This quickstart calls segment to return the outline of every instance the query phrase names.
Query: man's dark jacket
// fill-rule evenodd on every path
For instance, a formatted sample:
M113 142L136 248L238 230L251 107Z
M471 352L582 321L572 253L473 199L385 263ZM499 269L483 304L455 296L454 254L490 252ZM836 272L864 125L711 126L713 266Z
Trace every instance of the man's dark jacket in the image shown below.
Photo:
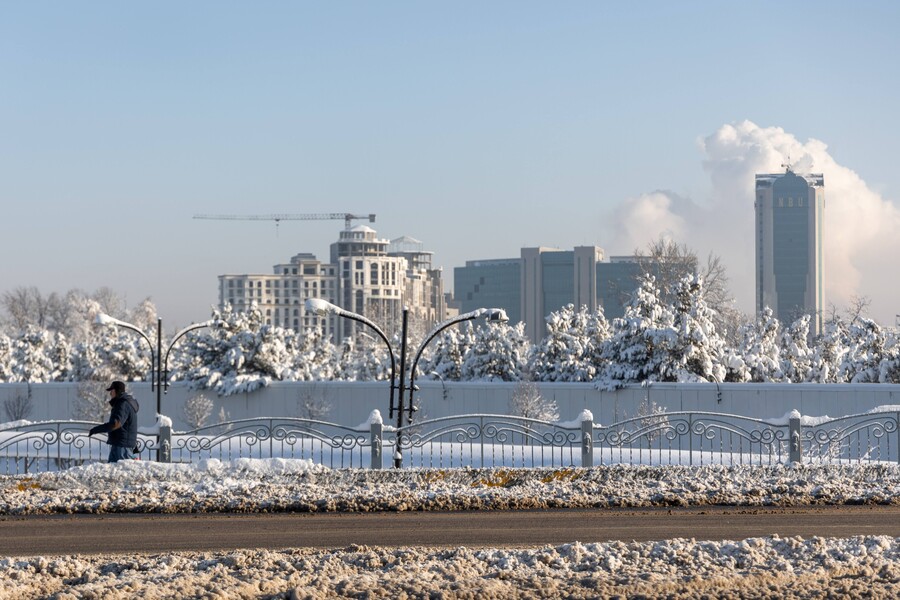
M110 445L119 446L131 449L136 445L138 432L138 420L137 413L139 409L139 403L129 393L122 393L109 401L112 408L109 423L111 424L117 421L121 424L120 428L109 431L107 443Z

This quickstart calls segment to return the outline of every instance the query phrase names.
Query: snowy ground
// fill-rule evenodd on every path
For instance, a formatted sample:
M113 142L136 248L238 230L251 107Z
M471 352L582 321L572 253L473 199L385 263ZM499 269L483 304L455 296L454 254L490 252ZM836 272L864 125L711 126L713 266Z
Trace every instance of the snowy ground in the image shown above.
M325 597L608 597L612 596L687 597L813 597L818 595L900 597L900 538L861 537L845 539L757 538L730 542L675 539L646 543L622 542L566 545L533 549L344 548L326 551L286 549L152 555L0 558L0 598ZM0 514L298 510L421 510L729 504L786 506L817 504L900 503L900 465L736 467L609 467L592 469L331 471L305 461L240 459L228 463L212 460L195 465L168 465L133 460L115 465L98 464L34 476L0 477Z

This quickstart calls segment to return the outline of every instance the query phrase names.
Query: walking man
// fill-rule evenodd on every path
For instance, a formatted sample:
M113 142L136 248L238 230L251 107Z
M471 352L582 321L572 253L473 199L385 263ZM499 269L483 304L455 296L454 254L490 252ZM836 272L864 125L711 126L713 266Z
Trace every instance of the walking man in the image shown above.
M111 412L109 422L90 428L89 435L107 432L108 436L107 442L110 446L109 462L114 463L120 460L133 458L132 451L137 445L138 426L137 422L138 402L127 391L123 381L113 381L107 390L110 394Z

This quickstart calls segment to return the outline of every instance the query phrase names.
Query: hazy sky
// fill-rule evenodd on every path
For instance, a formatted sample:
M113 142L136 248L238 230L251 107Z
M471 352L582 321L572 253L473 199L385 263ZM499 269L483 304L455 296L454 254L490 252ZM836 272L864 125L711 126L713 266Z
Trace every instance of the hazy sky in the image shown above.
M0 2L0 265L0 292L35 284L45 293L109 286L125 295L131 306L150 296L168 328L206 319L217 300L217 274L264 273L302 251L326 259L344 221L304 221L272 222L193 220L194 213L376 213L379 238L409 235L425 242L451 289L453 268L473 259L516 257L523 246L599 245L610 254L629 254L661 233L725 260L740 309L753 311L753 173L780 169L784 156L826 176L827 300L842 307L853 294L872 298L872 316L889 325L900 310L896 258L900 253L900 171L898 161L900 77L900 2L882 2L326 2L190 2Z

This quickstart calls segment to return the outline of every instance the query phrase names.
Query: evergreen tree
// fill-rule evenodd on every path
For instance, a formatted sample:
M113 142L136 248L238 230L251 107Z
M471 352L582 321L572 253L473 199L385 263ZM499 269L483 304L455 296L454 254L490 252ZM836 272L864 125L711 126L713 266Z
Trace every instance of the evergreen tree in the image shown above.
M717 333L712 311L707 305L704 298L702 278L698 275L689 275L680 282L677 289L675 304L673 308L673 322L674 338L670 351L668 363L660 373L663 381L692 382L724 381L726 370L724 365L725 349L725 342Z
M824 331L815 341L810 360L810 370L807 376L807 381L817 383L835 383L839 381L841 364L846 351L847 327L845 323L839 319L835 319L825 324Z
M470 328L474 335L473 343L464 356L460 371L461 379L469 381L493 380L508 381L517 381L521 379L529 358L530 344L524 332L524 322L514 326L486 324Z
M596 367L591 360L593 338L591 340L591 315L585 306L576 312L573 305L569 304L558 311L554 311L546 318L547 334L536 348L529 362L529 371L534 379L540 381L592 381L596 374Z
M603 345L601 357L605 368L598 379L599 384L611 390L628 383L651 381L661 381L664 375L666 358L674 342L674 319L670 308L660 302L660 295L653 276L644 274L632 300L626 307L624 316L613 321L612 334Z
M324 335L320 329L308 329L296 342L296 348L292 349L294 357L292 379L303 381L326 380L334 379L338 371L335 358L336 352L334 345Z
M852 383L876 383L880 381L881 371L881 363L885 356L885 335L881 327L872 320L865 318L858 318L849 326L847 349L842 362L838 370L838 380Z
M734 361L729 362L730 372L726 381L778 382L783 381L784 376L781 370L781 360L778 336L780 325L770 308L766 307L755 323L743 327L741 333L742 341L739 354L743 363L739 372L735 372L735 365Z
M807 382L812 370L813 351L808 347L810 315L803 315L782 332L780 343L781 369L785 380L795 383Z
M419 363L420 371L425 374L436 373L445 380L456 381L462 380L464 358L475 343L475 336L473 324L468 321L457 327L448 328L430 343Z
M41 329L33 325L27 325L21 335L15 340L12 350L12 382L29 382L33 383L53 381L57 372L51 357L54 353L53 339L47 330Z
M293 333L264 323L262 313L254 303L247 312L234 312L230 305L221 311L213 310L214 325L203 333L191 332L181 345L181 368L182 376L192 389L211 389L221 396L252 391L268 385L273 379L280 380L293 374L291 368L294 361L292 350L295 346Z

